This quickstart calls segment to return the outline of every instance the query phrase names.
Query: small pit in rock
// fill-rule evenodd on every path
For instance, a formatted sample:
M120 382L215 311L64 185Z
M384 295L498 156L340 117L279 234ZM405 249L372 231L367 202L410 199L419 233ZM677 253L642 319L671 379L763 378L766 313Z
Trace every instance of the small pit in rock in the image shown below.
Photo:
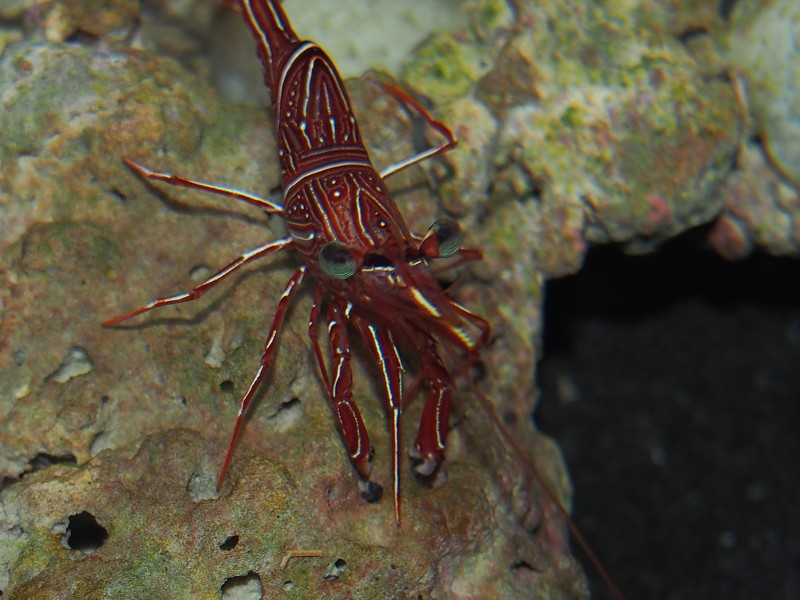
M25 474L26 475L40 471L57 464L71 465L73 466L77 464L76 458L73 454L69 453L61 455L54 455L43 453L38 453L28 464L28 469Z
M232 535L227 537L224 541L219 544L219 548L224 551L229 551L235 548L239 541L239 535Z
M282 433L289 431L293 426L302 420L303 416L303 408L302 404L298 398L293 397L279 406L278 411L272 418L276 431Z
M371 481L359 481L360 496L368 503L375 503L379 502L383 494L383 489L381 485Z
M62 538L62 543L67 547L71 549L80 551L86 554L91 554L97 550L102 546L109 535L107 530L103 527L91 513L85 511L72 515L68 518L66 531Z
M263 588L259 577L255 572L251 571L244 575L231 577L226 579L221 586L221 598L224 600L260 600L263 596Z
M330 566L327 573L323 576L326 581L334 581L338 579L343 573L347 571L347 564L345 560L341 558L337 558Z

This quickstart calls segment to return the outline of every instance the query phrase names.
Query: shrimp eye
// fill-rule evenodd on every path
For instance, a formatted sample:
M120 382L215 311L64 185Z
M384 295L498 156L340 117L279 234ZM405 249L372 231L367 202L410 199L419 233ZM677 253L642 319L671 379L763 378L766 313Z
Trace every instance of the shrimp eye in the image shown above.
M428 247L431 251L430 256L447 257L453 256L460 250L464 237L460 226L456 221L449 219L443 218L435 221L430 228L426 238L432 238L436 241L433 244L426 239Z
M320 252L319 259L320 265L323 271L329 276L335 279L343 280L348 278L356 272L357 268L356 262L351 253L343 243L335 241L325 244Z

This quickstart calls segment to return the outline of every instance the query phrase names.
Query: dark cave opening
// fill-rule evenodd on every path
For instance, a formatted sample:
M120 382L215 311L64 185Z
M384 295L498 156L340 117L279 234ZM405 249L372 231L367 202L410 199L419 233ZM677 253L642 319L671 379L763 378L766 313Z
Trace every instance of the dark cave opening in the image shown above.
M800 261L756 255L737 263L725 262L702 247L703 229L674 240L655 254L633 257L611 247L592 249L580 274L548 283L545 307L545 351L538 371L542 395L536 416L539 427L561 444L574 484L574 517L627 598L800 598L800 519L797 474L800 378ZM612 597L592 568L584 559L594 598Z

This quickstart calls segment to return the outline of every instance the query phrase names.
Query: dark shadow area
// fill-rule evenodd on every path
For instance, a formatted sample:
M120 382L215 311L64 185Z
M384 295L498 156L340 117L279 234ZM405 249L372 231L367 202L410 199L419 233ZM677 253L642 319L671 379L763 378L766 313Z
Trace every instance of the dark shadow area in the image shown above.
M65 544L71 549L80 551L86 554L91 554L101 547L109 536L107 529L98 522L95 516L88 512L84 511L71 515L68 519L67 529L64 538Z
M757 256L739 263L728 263L705 251L698 241L703 232L694 232L648 257L629 257L610 247L591 251L581 274L549 283L545 311L545 351L539 374L542 396L536 418L542 430L557 439L563 449L575 486L575 519L628 599L800 598L800 486L797 463L800 452L800 261ZM610 598L610 593L586 561L594 598Z
M218 544L220 550L225 551L229 551L234 549L238 544L239 540L239 536L234 534L229 536L222 542Z

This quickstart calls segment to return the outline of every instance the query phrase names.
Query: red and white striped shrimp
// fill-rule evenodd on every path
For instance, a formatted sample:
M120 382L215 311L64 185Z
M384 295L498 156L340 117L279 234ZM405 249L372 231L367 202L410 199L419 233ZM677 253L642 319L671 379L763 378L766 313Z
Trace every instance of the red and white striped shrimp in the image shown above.
M318 283L310 315L309 332L323 382L351 461L362 478L369 483L371 450L368 433L353 393L349 331L350 327L363 339L381 371L385 400L391 423L393 495L396 521L400 525L401 419L404 405L402 347L419 357L420 375L429 388L412 452L418 474L431 475L443 456L453 382L439 355L439 344L446 344L467 354L467 362L474 359L490 335L490 325L451 298L430 269L435 258L457 256L462 261L480 259L479 251L461 248L463 236L457 224L444 218L435 222L425 236L412 235L383 180L400 170L453 148L457 142L451 131L402 90L389 85L384 88L408 108L418 113L444 139L440 144L377 172L367 153L347 91L331 59L317 44L297 38L279 2L264 0L240 0L239 8L256 41L266 83L271 91L282 176L283 202L279 203L238 190L150 169L132 160L124 161L143 178L215 193L250 203L285 220L289 235L246 252L191 291L156 300L103 323L111 326L157 307L195 300L242 265L286 249L295 250L301 262L287 283L274 316L259 369L242 400L218 482L218 488L224 480L245 413L272 362L278 336L289 303L308 274ZM325 304L331 367L327 364L317 333Z

